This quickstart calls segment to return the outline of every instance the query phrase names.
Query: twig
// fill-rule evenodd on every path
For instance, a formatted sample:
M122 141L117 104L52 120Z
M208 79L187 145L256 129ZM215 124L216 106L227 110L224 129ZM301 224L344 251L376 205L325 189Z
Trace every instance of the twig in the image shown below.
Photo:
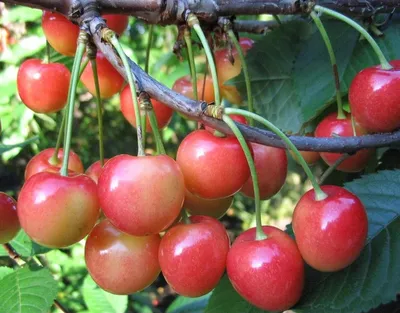
M328 167L328 169L323 173L319 179L318 183L320 184L324 184L323 183L330 174L342 163L351 156L350 154L346 153L342 155L335 161L335 163Z

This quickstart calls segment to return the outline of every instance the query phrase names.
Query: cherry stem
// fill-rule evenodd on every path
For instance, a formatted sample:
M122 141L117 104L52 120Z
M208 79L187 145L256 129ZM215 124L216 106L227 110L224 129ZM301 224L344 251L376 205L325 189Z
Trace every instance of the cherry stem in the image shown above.
M242 115L246 117L251 118L267 127L267 128L273 132L283 140L287 146L295 155L298 161L303 168L313 187L315 192L317 201L325 199L328 196L323 192L318 183L310 168L299 151L296 147L284 133L278 128L270 122L264 118L254 113L249 112L244 110L231 108L226 108L225 111L226 114L233 114Z
M48 41L46 39L46 61L48 64L51 63L51 54L50 45Z
M130 68L127 56L124 52L122 47L115 33L108 29L110 36L110 41L114 47L117 51L123 63L127 75L130 88L131 91L135 114L137 129L138 156L145 156L144 148L143 144L142 135L143 132L141 122L140 111L137 96L136 86L134 77Z
M322 37L328 51L332 68L335 85L335 88L338 112L337 117L339 119L345 119L346 117L343 110L343 106L341 94L340 89L340 80L338 70L336 57L329 37L323 24L317 13L316 14L313 10L310 14Z
M182 219L185 224L191 224L191 221L185 209L182 209L181 211L181 215Z
M328 169L320 176L319 181L320 184L324 184L323 183L330 174L342 163L351 156L351 155L347 153L343 153L335 162L335 163L328 167Z
M149 73L150 56L152 44L153 38L154 29L153 31L154 26L150 24L148 36L148 41L146 51L145 73Z
M236 35L234 33L232 29L228 30L228 34L230 39L233 43L235 47L238 52L239 57L241 61L243 73L245 78L248 102L248 108L249 112L254 112L253 101L251 85L249 73L248 68L243 51L239 42L237 39ZM254 126L254 122L251 118L249 122L250 126Z
M197 75L194 57L193 48L191 38L191 34L189 29L185 27L184 32L184 39L186 44L188 55L188 59L190 68L192 84L193 92L195 100L198 101L197 79Z
M255 204L256 218L256 240L266 239L267 237L262 228L261 213L261 207L259 187L258 182L258 178L254 161L250 150L247 143L239 129L233 120L229 116L224 114L222 117L223 121L228 125L236 137L240 144L242 148L248 163L250 170L253 183Z
M148 114L150 123L154 137L156 142L157 150L158 154L166 154L166 153L162 140L161 135L159 130L156 116L153 109L148 112Z
M202 29L196 16L190 13L187 19L187 22L190 27L194 29L201 42L206 54L210 69L213 81L214 92L215 96L215 104L220 107L221 101L219 88L217 72L215 63L212 52L204 33Z
M326 14L338 19L346 23L354 28L368 41L375 53L379 59L381 66L381 68L385 70L389 70L393 68L388 62L379 46L369 33L359 24L353 20L336 11L323 7L319 5L315 5L313 10L317 12Z
M80 78L83 72L87 66L89 62L89 59L85 59L83 63L82 62L80 69L79 76Z
M273 17L276 22L280 25L282 25L282 23L278 15L274 14Z
M66 113L67 114L66 123L66 130L65 136L63 161L62 166L60 172L62 176L68 176L68 171L69 155L71 143L72 135L73 120L76 91L79 79L80 66L85 50L86 44L85 40L87 36L86 32L82 31L81 32L78 39L78 44L74 61L72 69L71 81L68 96L68 105Z
M102 101L100 93L100 89L98 75L96 58L90 60L90 61L92 68L96 93L96 99L97 113L98 121L99 143L99 151L100 163L102 167L104 164L104 146L103 125L103 117L102 119L103 112L103 108Z
M64 134L65 124L67 112L68 111L64 110L62 119L57 139L56 146L54 152L52 156L49 160L49 163L53 165L57 165L60 161L59 157L58 159L58 155L59 149L60 149Z

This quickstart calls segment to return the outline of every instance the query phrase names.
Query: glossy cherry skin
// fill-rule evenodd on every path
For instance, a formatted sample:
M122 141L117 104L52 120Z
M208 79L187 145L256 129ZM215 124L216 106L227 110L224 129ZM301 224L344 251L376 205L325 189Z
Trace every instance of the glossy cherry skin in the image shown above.
M65 65L58 63L42 63L42 61L38 59L28 59L22 63L18 71L17 78L17 86L19 95L23 103L32 110L37 113L52 113L61 110L65 105L67 101L70 77L70 73L68 69Z
M186 188L185 195L185 200L183 206L191 215L203 215L218 218L222 217L230 207L233 201L233 196L225 198L215 199L205 199L192 194Z
M211 291L217 285L225 270L226 263L226 259L229 249L229 238L223 225L217 220L213 218L205 216L190 216L191 224L185 224L181 223L171 228L164 236L161 241L159 252L159 260L162 272L168 283L178 294L189 297L199 297Z
M15 200L10 196L0 191L0 244L6 243L12 240L17 234L20 229L20 224L18 219L17 210L17 204Z
M17 211L21 226L28 235L35 241L44 246L54 248L60 248L69 246L83 239L93 228L99 216L99 203L97 193L97 186L90 177L82 174L75 175L68 177L62 176L57 173L41 172L28 179L23 186L18 199Z
M102 18L106 20L107 26L119 35L121 35L126 29L129 23L129 16L125 15L112 14L108 14L106 15L102 15Z
M93 181L97 183L100 175L102 173L103 167L101 164L100 160L93 163L93 164L89 166L85 172L86 175L93 179ZM108 160L106 157L104 160L104 165Z
M295 234L298 247L305 261L311 266L319 271L328 272L341 270L351 264L359 255L364 246L368 230L368 221L366 211L362 203L357 196L339 186L328 185L320 187L328 196L325 200L315 201L315 193L313 189L304 194L296 205L293 216L293 229Z
M285 182L287 174L287 170L288 162L285 150L266 146L254 143L250 143L253 150L256 169L258 180L261 199L269 199L279 191ZM249 197L254 198L253 180L250 176L243 186L240 192Z
M237 139L233 137L217 137L205 130L196 130L183 139L179 147L177 153L177 161L184 175L186 188L192 193L205 199L212 199L225 198L237 193L249 177L250 172L246 158L242 149Z
M294 240L284 232L272 226L263 226L264 233L269 237L262 240L256 240L256 233L255 228L250 229L242 233L234 242L228 254L227 261L227 274L234 288L242 297L255 306L264 310L273 311L285 311L297 303L301 296L304 284L304 263L299 251Z
M120 105L121 111L126 119L130 124L136 128L136 117L133 104L131 91L129 85L127 85L120 94ZM157 123L160 130L161 129L168 125L171 120L174 111L169 107L162 103L154 99L151 99L152 104L155 115L157 119ZM148 116L146 119L146 132L152 132L150 121Z
M156 279L160 272L160 266L158 260L158 251L161 239L158 234L140 237L132 236L122 232L112 225L110 221L106 219L95 226L89 235L86 242L85 249L85 261L89 272L94 281L103 289L113 294L126 295L137 292L147 287Z
M60 169L62 165L63 157L63 153L64 153L61 147L58 152L58 157L59 161L54 164L51 160L55 150L55 148L49 148L42 151L33 157L28 163L25 169L25 180L29 179L33 175L37 173L46 171L52 167L58 168ZM78 155L71 150L70 149L69 156L68 165L68 169L76 173L83 173L84 169L83 165ZM53 170L50 171L54 172Z
M337 119L337 113L331 113L320 122L315 131L315 137L323 138L326 137L331 137L335 134L342 137L349 137L354 136L351 121L351 117L348 113L345 119ZM337 170L345 172L359 172L367 166L370 157L373 151L369 149L364 149L359 151L354 155L348 158L337 167ZM343 154L335 153L321 152L320 154L323 160L329 165L334 164ZM367 134L366 130L356 123L355 125L356 133L358 136Z
M42 20L42 26L46 39L55 50L60 53L67 56L74 56L76 51L77 45L77 41L79 34L79 27L71 22L64 16L58 13L47 11L43 11Z
M96 57L97 69L99 80L100 92L101 98L109 98L120 91L124 83L124 79L119 73L99 50ZM81 76L81 81L92 95L96 95L93 73L90 61L89 63L83 72Z
M352 114L358 123L369 132L390 132L400 127L400 96L399 92L400 86L400 60L395 60L389 63L394 67L389 70L384 70L379 66L370 67L363 70L356 75L351 84L349 90L349 100Z
M198 96L199 100L202 100L208 103L214 102L215 98L213 85L212 78L207 75L205 83L204 85L204 75L197 75L197 86ZM187 75L177 79L172 88L175 91L191 99L195 99L190 75ZM203 84L204 86L204 99L203 96Z
M159 233L173 223L179 214L183 204L185 189L183 176L177 163L167 155L135 157L128 155L120 155L110 159L105 165L98 181L98 191L101 207L106 217L120 230L135 236L142 236Z

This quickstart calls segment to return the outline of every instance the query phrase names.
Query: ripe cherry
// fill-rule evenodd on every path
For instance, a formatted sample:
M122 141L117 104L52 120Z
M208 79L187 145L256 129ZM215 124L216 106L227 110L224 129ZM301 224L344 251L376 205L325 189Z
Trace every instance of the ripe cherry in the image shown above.
M215 218L219 218L223 216L230 207L233 200L233 196L225 198L217 199L204 199L195 195L191 193L186 189L185 194L185 200L183 206L191 215L201 215L210 216Z
M338 119L336 113L331 113L320 122L315 131L315 137L319 137L319 138L336 136L349 137L354 136L352 126L351 117L348 113L345 119ZM345 172L358 172L365 168L371 155L372 151L369 149L364 149L359 151L354 155L348 158L339 165L336 169ZM337 153L321 152L320 154L323 160L329 165L334 164L343 154ZM366 130L356 123L355 122L356 135L363 135L367 133Z
M275 148L254 143L250 143L254 154L254 160L257 174L261 199L269 199L279 191L285 182L287 174L287 170L288 162L286 153L284 149ZM250 176L243 186L241 192L247 196L254 198L253 180Z
M268 238L256 241L256 232L255 228L250 229L242 233L234 242L228 254L227 261L227 274L233 286L242 297L252 304L264 310L273 311L285 311L297 303L301 296L304 283L304 263L294 240L284 232L272 226L264 226L263 229Z
M98 52L96 58L101 98L108 98L112 96L120 91L124 83L124 79L99 50ZM81 76L81 80L85 86L92 95L96 95L93 73L92 68L90 62L83 72Z
M96 283L103 289L114 294L125 295L137 292L147 287L156 279L160 272L160 266L158 260L158 251L161 239L158 234L140 237L132 236L122 232L112 225L109 221L105 219L94 227L87 239L85 247L85 257L86 265L91 276Z
M58 162L53 162L52 158L54 154L55 148L49 148L42 151L38 154L33 157L28 163L25 169L25 180L29 179L33 175L40 172L48 171L48 169L52 167L51 172L54 172L54 169L60 169L62 164L63 158L63 149L59 149L58 154ZM84 168L82 163L78 155L71 150L70 149L69 156L68 169L73 172L80 173L84 173Z
M352 114L358 123L369 132L390 132L400 127L400 95L398 91L400 88L400 60L394 60L389 63L394 67L389 70L385 70L378 66L370 67L363 70L356 75L351 84L349 90L349 100Z
M42 245L47 247L56 248L67 247L83 239L91 230L95 224L99 216L99 203L97 195L97 187L91 178L83 174L73 175L69 177L62 176L57 173L41 172L28 179L23 186L18 199L17 211L21 226L24 230L33 240Z
M59 63L42 63L42 61L38 59L28 59L22 63L18 71L17 80L18 93L23 103L32 110L37 113L52 113L61 110L65 105L67 101L70 77L70 73L67 67Z
M129 23L129 16L125 15L111 14L107 14L109 15L102 15L102 18L106 20L107 26L119 35L121 35L126 29Z
M85 172L86 175L93 179L93 181L97 183L100 175L101 175L103 168L100 161L97 161L90 165ZM109 159L104 159L104 165L108 160Z
M151 234L156 234L171 225L180 213L184 199L185 188L183 176L177 163L167 155L135 157L128 155L120 155L110 159L105 165L98 181L98 191L101 207L105 215L116 227L122 231L135 236L143 236Z
M136 128L136 117L135 113L131 94L132 95L129 85L127 85L120 94L120 107L123 114L130 124ZM174 111L169 107L162 103L154 99L151 100L154 112L157 119L157 124L160 129L164 128L171 121L172 117ZM151 132L152 130L150 123L149 116L146 119L146 131Z
M328 272L341 270L351 264L359 255L365 243L368 229L368 222L365 209L358 197L341 187L328 185L320 187L328 196L325 200L315 201L315 193L313 189L304 194L296 205L293 216L293 229L295 234L298 247L305 261L314 268L320 271Z
M205 130L196 130L184 138L179 147L177 153L177 161L185 178L185 184L187 189L192 193L205 199L210 199L225 198L237 193L249 177L250 172L246 158L242 149L237 139L233 137L217 137Z
M204 75L197 75L197 83L198 99L203 100L208 103L214 102L215 98L213 84L211 77L207 76L204 84ZM190 75L184 76L178 79L174 84L172 88L175 91L191 99L195 99L192 86ZM204 85L204 94L203 92L203 84ZM204 95L204 99L202 96Z
M205 216L190 216L191 224L185 224L181 223L171 228L164 236L161 241L159 252L159 260L162 272L169 285L179 294L190 297L199 297L209 292L217 285L225 270L226 259L229 249L229 238L225 229L219 221L213 218Z
M20 224L18 219L17 210L17 204L15 200L10 196L0 191L0 244L6 243L12 240L16 235L20 229Z

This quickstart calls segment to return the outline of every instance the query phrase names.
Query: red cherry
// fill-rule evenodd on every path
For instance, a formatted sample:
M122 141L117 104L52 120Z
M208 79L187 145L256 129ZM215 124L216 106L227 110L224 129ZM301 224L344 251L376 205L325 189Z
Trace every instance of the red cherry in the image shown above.
M230 118L236 122L239 123L247 125L248 124L247 120L244 116L240 115L230 115ZM216 130L213 128L209 126L205 126L205 129L214 134Z
M68 177L62 176L56 173L43 172L35 175L26 181L19 195L17 210L19 219L22 227L27 234L35 241L44 246L55 248L67 247L83 239L91 230L95 224L99 216L99 203L97 195L97 187L93 180L87 176L82 174Z
M254 143L250 143L254 154L254 160L258 177L260 196L261 199L269 199L279 191L285 182L287 174L287 169L288 163L285 150L266 146ZM241 190L242 193L249 197L255 198L254 197L253 181L250 175L250 177L245 183Z
M123 114L130 124L136 128L136 117L133 105L132 94L129 85L127 85L120 94L120 107ZM174 111L169 107L162 103L154 99L151 100L153 107L153 109L157 119L158 127L161 129L165 127L171 121L172 117ZM151 132L152 130L148 116L146 119L146 131Z
M85 172L86 175L93 179L93 181L97 183L99 177L102 172L103 168L100 161L97 161L90 165ZM108 161L107 157L105 160L104 158L104 164Z
M121 35L126 29L129 23L129 16L125 15L111 14L107 14L109 15L102 15L102 18L106 20L107 26L119 35Z
M207 75L204 88L204 98L202 97L203 93L204 75L199 74L197 77L197 82L198 98L208 103L214 102L215 98L213 85L212 78ZM194 99L194 95L192 85L191 78L189 74L188 76L184 76L178 79L174 84L172 88L175 91L191 99Z
M227 274L233 286L242 297L252 304L264 310L273 311L284 311L288 309L298 302L302 292L304 283L304 263L294 240L284 232L272 226L264 226L263 229L268 238L261 240L256 240L256 232L255 228L250 229L242 233L234 242L228 254L227 261Z
M315 136L320 138L331 137L334 135L345 137L349 137L354 136L351 121L351 117L348 113L345 119L337 119L337 113L331 113L320 122L315 131ZM364 149L359 151L354 155L348 158L335 169L345 172L358 172L365 168L373 151L369 149ZM320 154L323 160L329 165L334 164L343 154L335 153L321 152ZM366 130L356 123L355 126L357 135L363 135L367 133Z
M162 272L169 285L179 294L190 297L199 297L209 292L217 285L225 270L226 259L229 248L229 239L225 229L219 221L213 218L205 216L190 216L191 224L179 224L169 230L164 236L161 241L159 252L159 260Z
M96 57L96 58L101 98L108 98L112 96L120 91L124 83L124 79L99 50ZM96 95L93 73L92 68L90 62L83 72L81 76L81 80L85 86L92 95Z
M43 11L42 22L42 26L46 39L55 50L60 53L67 56L74 56L76 51L77 45L77 41L79 34L79 27L71 22L64 16L58 13L47 11Z
M160 272L160 266L158 260L158 251L161 239L158 234L149 236L139 237L132 236L122 232L116 228L108 220L104 220L96 225L88 237L85 246L85 257L86 265L91 276L96 283L103 289L114 294L125 295L137 292L147 287L156 279Z
M205 199L210 199L225 198L237 193L249 177L250 172L246 158L242 149L237 139L233 137L227 137L223 138L214 136L209 132L205 130L196 130L188 135L181 143L177 152L177 161L185 178L185 184L187 189L192 193Z
M352 114L358 123L369 132L390 132L400 127L400 95L398 91L400 90L400 60L394 60L389 63L394 67L389 70L385 70L378 66L370 67L363 70L356 75L351 84L349 90L349 100Z
M20 229L20 224L18 219L17 210L17 204L15 200L10 196L0 191L0 244L6 243L12 240L16 235Z
M59 162L53 164L51 160L55 150L55 148L49 148L42 151L38 154L33 157L28 163L25 170L25 180L27 180L32 176L37 173L47 171L51 168L50 172L54 172L55 169L59 170L61 167L63 159L63 148L59 149L58 156ZM73 172L80 173L84 173L84 168L82 163L78 155L71 150L70 150L69 154L68 169Z
M51 113L59 111L64 107L67 101L70 77L70 72L63 64L57 63L42 63L42 61L38 59L28 59L22 63L18 71L17 80L18 93L23 103L32 110L37 113Z
M101 207L107 218L120 230L135 236L141 236L158 233L173 223L180 213L184 199L184 179L177 163L167 155L135 157L128 155L120 155L110 159L105 165L98 181L98 191Z
M365 209L358 197L340 186L321 186L322 190L329 196L325 199L320 201L315 200L315 191L311 190L304 194L296 205L293 216L293 229L295 234L298 247L305 261L311 266L317 270L327 272L340 270L351 264L359 255L365 243L368 229L368 222Z
M233 196L225 198L217 199L204 199L195 195L191 194L186 188L185 195L185 200L183 206L191 215L203 215L218 218L222 217L231 206L233 200Z

